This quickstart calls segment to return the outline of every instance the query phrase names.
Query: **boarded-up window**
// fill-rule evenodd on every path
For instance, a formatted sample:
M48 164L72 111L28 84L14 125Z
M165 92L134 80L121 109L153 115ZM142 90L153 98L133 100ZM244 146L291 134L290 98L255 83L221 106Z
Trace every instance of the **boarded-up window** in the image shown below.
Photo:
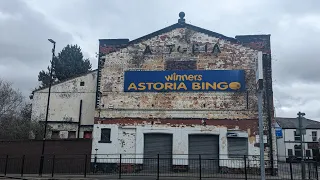
M68 134L68 138L76 138L76 131L69 131Z
M228 137L228 156L231 157L243 157L244 155L248 155L248 139L246 138L232 137Z
M102 143L111 143L111 129L107 128L102 128L101 131L101 138L99 142Z
M168 70L195 70L197 69L197 65L196 61L192 60L181 61L169 60L167 62L166 60L166 65L165 69Z
M52 131L51 139L60 139L60 131Z
M83 137L85 139L92 139L92 131L85 131Z

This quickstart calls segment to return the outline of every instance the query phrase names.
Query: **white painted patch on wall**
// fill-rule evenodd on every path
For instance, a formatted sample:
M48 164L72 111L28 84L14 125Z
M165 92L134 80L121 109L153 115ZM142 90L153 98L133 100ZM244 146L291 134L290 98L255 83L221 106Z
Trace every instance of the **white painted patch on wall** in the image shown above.
M172 143L173 165L188 165L188 159L189 147L188 144L188 135L196 134L219 135L219 159L221 164L226 163L222 161L230 160L235 158L228 157L228 144L227 137L228 131L226 127L206 126L195 125L192 127L172 127L169 125L158 124L154 125L133 125L125 126L114 124L95 124L94 127L92 154L97 154L98 158L116 158L114 159L100 159L99 162L118 163L119 161L119 154L122 154L122 158L136 158L129 161L132 163L142 164L144 155L144 134L151 133L159 133L172 134ZM99 142L101 137L101 129L106 128L111 129L110 136L110 143L103 143ZM259 148L254 146L254 142L250 143L248 139L248 155L259 155ZM231 132L237 132L238 136L244 138L248 138L248 133L240 130ZM232 164L228 164L230 167L235 165L242 166L240 160Z

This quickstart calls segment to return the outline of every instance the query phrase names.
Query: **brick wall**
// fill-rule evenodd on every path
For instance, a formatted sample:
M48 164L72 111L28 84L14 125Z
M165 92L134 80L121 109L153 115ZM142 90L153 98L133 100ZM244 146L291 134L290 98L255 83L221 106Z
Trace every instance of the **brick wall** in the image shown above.
M220 125L231 129L237 127L246 120L252 124L248 130L249 137L254 139L258 129L257 123L252 123L252 120L258 122L258 117L255 74L255 64L257 57L257 52L262 51L267 56L264 56L264 74L266 78L265 84L267 89L264 101L264 123L265 134L269 136L265 151L273 161L273 155L276 155L275 146L275 137L271 125L273 117L272 81L270 39L270 35L260 35L238 36L235 38L230 38L190 25L183 25L179 29L174 25L169 27L170 31L163 29L151 34L130 42L126 47L114 52L108 53L101 67L100 85L98 90L101 94L100 103L101 110L96 112L96 123L125 124L138 124L153 123L154 120L161 124L183 124L189 122L196 124L200 122L200 119L208 119L207 121L210 125ZM158 93L127 93L123 92L124 76L124 71L129 70L145 71L164 70L187 70L228 70L241 69L245 71L246 83L246 91L233 93L213 92L200 93L196 92L188 93L184 92L180 93L176 92ZM220 53L212 53L214 46L218 45ZM182 122L175 119L183 119ZM137 121L138 117L143 120ZM218 121L223 123L219 124Z
M91 150L92 142L90 139L79 139L71 140L67 139L69 140L46 140L45 147L45 154L58 154L62 155L67 154L71 155L76 154L91 154ZM40 140L28 140L24 141L0 141L0 154L3 155L41 155L42 145L42 141Z
M92 139L76 139L74 140L47 140L45 146L45 150L43 170L43 174L51 174L54 170L54 173L60 173L79 174L84 172L85 163L87 163L87 167L90 167L91 149L92 143ZM11 174L19 174L23 172L26 174L39 174L42 145L42 140L26 140L24 141L0 141L0 174L4 174L5 172L10 175Z
M257 100L254 89L255 87L255 76L254 72L255 64L255 59L257 56L257 51L237 43L220 38L216 38L187 28L178 28L166 33L152 37L141 42L130 44L125 48L118 51L107 54L101 72L100 85L99 90L102 95L100 103L101 107L100 117L117 118L122 117L159 118L197 118L220 119L253 119L257 118ZM179 62L174 64L174 69L216 70L219 69L241 69L245 70L247 92L228 93L218 92L198 93L194 92L190 93L127 93L123 93L124 73L125 70L161 70L172 69L172 61ZM194 48L193 43L202 48L206 45L207 52L194 52L189 49ZM211 51L215 44L219 45L221 53L215 56ZM111 105L114 109L108 109ZM95 117L99 117L97 113Z

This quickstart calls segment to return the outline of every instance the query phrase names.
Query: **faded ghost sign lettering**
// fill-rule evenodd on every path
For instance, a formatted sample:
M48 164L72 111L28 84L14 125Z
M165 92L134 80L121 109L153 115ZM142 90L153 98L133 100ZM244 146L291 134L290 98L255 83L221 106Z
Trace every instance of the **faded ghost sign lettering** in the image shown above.
M151 46L146 46L145 51L144 49L144 54L152 54L150 47Z
M169 54L171 54L171 52L172 52L174 47L176 46L174 45L167 45L167 47L169 50Z
M216 57L220 52L221 54L221 51L218 45L216 44L213 46L212 52Z
M195 44L181 45L177 45L173 44L167 45L163 47L152 47L148 45L145 46L143 53L145 55L158 54L159 52L163 54L179 53L183 54L184 53L193 53L191 54L200 53L210 53L216 55L217 55L222 52L221 51L219 46L218 43L214 44L206 43L207 44L203 44L193 43Z
M187 52L188 48L187 50L187 47L183 47L179 46L178 45L177 52L183 53Z

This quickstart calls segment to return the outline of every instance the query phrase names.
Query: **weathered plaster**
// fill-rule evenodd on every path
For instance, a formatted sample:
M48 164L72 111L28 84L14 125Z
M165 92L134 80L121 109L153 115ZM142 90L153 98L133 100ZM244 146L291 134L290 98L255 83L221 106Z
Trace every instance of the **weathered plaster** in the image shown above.
M170 124L159 124L149 125L147 124L142 126L109 124L95 124L94 128L92 153L95 154L97 153L99 158L118 158L119 154L123 154L124 161L128 158L135 158L132 163L143 163L144 133L165 133L173 135L173 145L172 149L173 157L173 165L188 165L188 135L193 134L210 134L219 136L219 151L220 165L223 166L224 162L229 159L234 159L228 157L228 153L227 128L222 126L206 126L196 125L192 127L184 125L180 125L172 127ZM100 128L111 128L111 143L101 143L99 142L101 134ZM259 148L254 147L254 142L248 142L248 150L250 155L259 155ZM241 162L243 160L236 161L227 165L231 167L242 167ZM239 134L242 134L243 137L248 137L248 132L238 130ZM110 163L117 162L120 159L104 159ZM99 161L103 163L103 160Z
M94 71L85 75L53 85L51 89L51 94L49 108L49 112L48 121L53 121L57 122L61 121L66 122L79 122L80 100L82 100L82 110L81 125L93 125L94 121L95 102L96 92L96 71ZM48 88L36 91L35 90L32 102L32 120L44 121L46 112L48 93ZM55 127L62 131L63 130L71 129L63 124L57 124L53 123ZM73 129L77 130L78 124L67 125L72 127ZM85 82L84 86L80 86L80 82Z

